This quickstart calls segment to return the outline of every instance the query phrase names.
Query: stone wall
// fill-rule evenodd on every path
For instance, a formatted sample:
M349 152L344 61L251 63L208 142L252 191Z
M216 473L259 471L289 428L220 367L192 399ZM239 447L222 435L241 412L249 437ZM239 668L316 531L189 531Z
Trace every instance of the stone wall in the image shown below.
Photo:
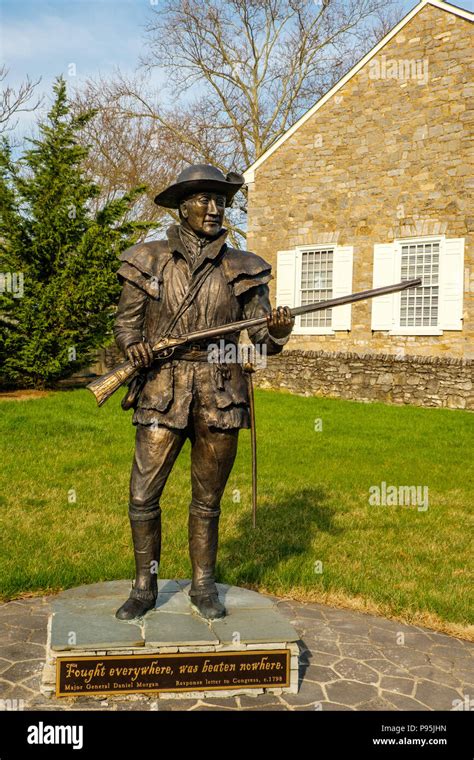
M298 394L337 397L363 401L379 401L398 404L411 404L419 406L474 409L474 360L441 357L399 356L392 354L310 351L285 349L280 355L267 357L267 368L256 371L253 384L264 389L287 390ZM112 345L98 352L96 363L67 381L67 385L85 385L95 376L108 372L125 359L116 346Z
M113 343L109 346L98 350L96 354L95 361L90 365L80 370L69 377L58 382L58 388L81 387L86 385L96 378L108 372L124 361L125 357Z
M277 250L291 250L298 246L333 242L354 248L353 291L372 288L374 244L391 243L397 239L423 235L441 235L465 239L464 330L446 331L441 336L414 336L392 335L385 331L371 331L371 302L353 305L351 330L330 335L294 335L290 348L311 350L398 353L465 358L474 357L474 215L472 209L473 165L472 136L474 115L472 74L473 23L428 4L401 29L372 59L382 67L387 61L419 63L426 67L427 79L371 77L370 62L351 78L255 170L255 181L249 184L249 221L248 248L271 262L275 277ZM275 300L275 279L270 287Z
M267 359L267 367L256 372L254 376L254 383L261 388L284 389L303 395L331 396L364 401L375 401L433 407L444 407L460 409L474 409L474 361L452 358L407 356L403 357L387 354L336 353L321 351L286 350L281 354Z
M101 349L97 355L96 372L101 375L111 370L119 364L125 361L125 357L113 342L111 345Z

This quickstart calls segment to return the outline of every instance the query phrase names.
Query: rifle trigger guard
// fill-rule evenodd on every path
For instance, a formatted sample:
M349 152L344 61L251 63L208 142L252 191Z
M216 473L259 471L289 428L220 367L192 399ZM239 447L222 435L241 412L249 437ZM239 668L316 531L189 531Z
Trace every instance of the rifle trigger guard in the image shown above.
M175 352L176 346L172 347L166 348L160 350L159 354L157 358L162 359L166 359L172 356L173 356L174 352Z

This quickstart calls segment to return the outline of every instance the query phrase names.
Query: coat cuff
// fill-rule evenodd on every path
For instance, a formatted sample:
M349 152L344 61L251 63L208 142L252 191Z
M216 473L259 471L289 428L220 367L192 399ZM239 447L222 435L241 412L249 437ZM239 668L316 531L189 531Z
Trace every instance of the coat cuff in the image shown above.
M116 333L114 337L117 345L121 352L125 355L127 350L130 346L143 340L143 338L140 334L130 333L124 334Z
M281 338L277 338L271 335L270 331L269 333L269 337L272 342L279 346L284 346L289 340L291 336L291 333L287 336Z

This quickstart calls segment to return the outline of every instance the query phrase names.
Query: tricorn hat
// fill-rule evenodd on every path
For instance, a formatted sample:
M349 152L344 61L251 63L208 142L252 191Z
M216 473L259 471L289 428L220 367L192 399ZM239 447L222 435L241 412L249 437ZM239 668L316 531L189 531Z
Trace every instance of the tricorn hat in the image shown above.
M218 168L205 164L198 164L187 167L179 174L176 182L157 195L154 200L156 204L168 208L177 209L181 200L186 196L200 191L217 192L225 195L227 205L229 205L237 191L242 187L245 181L243 176L234 172L230 172L225 176Z

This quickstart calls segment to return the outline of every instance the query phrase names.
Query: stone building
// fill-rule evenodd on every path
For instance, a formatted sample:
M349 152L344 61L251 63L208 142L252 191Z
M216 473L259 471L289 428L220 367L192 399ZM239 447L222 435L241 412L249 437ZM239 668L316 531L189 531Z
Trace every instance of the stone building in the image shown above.
M418 289L298 318L290 343L282 356L270 362L262 383L289 387L298 391L442 406L473 406L472 371L474 356L473 184L473 14L441 0L422 0L349 72L246 171L249 194L248 247L273 263L273 298L279 305L298 305L421 276L424 284Z

